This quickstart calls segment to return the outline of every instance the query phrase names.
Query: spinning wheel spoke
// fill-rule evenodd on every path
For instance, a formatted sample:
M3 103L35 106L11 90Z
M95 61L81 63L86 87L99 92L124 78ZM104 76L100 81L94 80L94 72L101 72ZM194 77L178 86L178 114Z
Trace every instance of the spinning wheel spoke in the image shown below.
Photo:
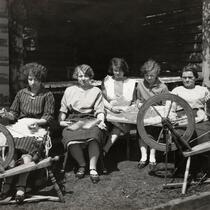
M164 118L162 116L157 109L153 106L151 106L156 113L162 118L160 119Z
M163 128L162 128L158 136L157 142L159 143L163 133Z
M192 110L188 103L183 99L176 95L170 94L161 94L152 97L143 104L140 109L138 113L137 120L137 127L140 137L151 147L157 150L162 151L166 151L166 140L170 144L170 148L172 151L177 149L174 142L174 138L178 138L183 145L187 147L187 143L190 139L194 131L195 123L194 115ZM159 134L155 133L157 129ZM164 134L164 130L166 130L166 135ZM148 127L153 127L149 129Z
M4 161L2 157L0 155L0 164L3 164Z
M5 126L4 127L1 123L0 126L0 158L0 162L3 167L6 168L9 164L13 158L15 146L14 148L14 141L12 136Z
M173 102L173 101L172 99L167 113L166 118L168 118L169 114L170 114Z

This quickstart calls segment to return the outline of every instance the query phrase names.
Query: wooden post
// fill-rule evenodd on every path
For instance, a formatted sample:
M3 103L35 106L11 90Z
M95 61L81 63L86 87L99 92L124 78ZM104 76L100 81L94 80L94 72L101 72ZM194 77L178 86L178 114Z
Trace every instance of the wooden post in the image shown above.
M1 0L0 3L0 106L4 106L4 107L9 105L9 46L8 27L8 13L7 0Z
M203 0L202 16L202 31L203 39L202 37L203 44L202 42L203 48L203 56L202 71L202 75L204 80L203 81L203 85L208 84L210 80L209 75L210 77L210 0Z

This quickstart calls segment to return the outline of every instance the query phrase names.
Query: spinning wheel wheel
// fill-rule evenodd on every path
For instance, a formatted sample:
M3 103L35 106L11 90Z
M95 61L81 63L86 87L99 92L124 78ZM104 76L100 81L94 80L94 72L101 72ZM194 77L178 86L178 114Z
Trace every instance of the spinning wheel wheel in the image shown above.
M1 123L0 126L0 164L5 168L7 168L9 164L13 158L15 146L14 145L14 141L12 136L5 126L4 127Z
M170 136L178 138L180 142L189 148L188 143L187 143L190 139L194 131L195 123L195 119L193 111L187 102L183 99L176 95L170 94L160 94L155 96L154 96L149 99L143 104L138 113L137 118L137 127L139 134L144 141L151 147L157 150L162 151L167 151L168 139L170 142ZM157 136L157 139L153 137L149 134L147 129L147 125L151 125L159 128L160 132ZM183 134L179 134L176 130L176 128L180 128L179 123L185 121L185 125L181 126L183 130ZM170 144L170 150L172 151L177 149L177 144L171 141ZM175 109L182 113L181 117L175 111Z

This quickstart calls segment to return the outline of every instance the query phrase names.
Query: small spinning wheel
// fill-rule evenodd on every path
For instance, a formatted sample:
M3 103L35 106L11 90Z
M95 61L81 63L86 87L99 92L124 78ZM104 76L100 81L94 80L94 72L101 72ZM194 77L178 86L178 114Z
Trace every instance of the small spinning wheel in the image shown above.
M190 149L188 142L193 134L195 127L195 119L193 111L187 102L183 99L176 95L170 94L161 94L154 96L147 100L141 107L138 113L137 118L137 127L139 134L144 141L151 147L157 150L162 151L167 151L168 140L170 142L170 150L173 151L177 149L178 145L176 141L178 139L179 143L181 142L185 146ZM147 127L152 125L152 126L159 127L159 132L156 139L148 132ZM185 121L184 125L181 126L182 134L181 134L175 130L180 128L180 122L182 122ZM175 107L182 113L180 117L175 111ZM173 141L171 140L176 139ZM168 136L165 135L168 134Z
M5 168L7 168L12 160L14 155L15 146L14 145L14 141L12 136L5 126L1 124L0 125L0 164Z

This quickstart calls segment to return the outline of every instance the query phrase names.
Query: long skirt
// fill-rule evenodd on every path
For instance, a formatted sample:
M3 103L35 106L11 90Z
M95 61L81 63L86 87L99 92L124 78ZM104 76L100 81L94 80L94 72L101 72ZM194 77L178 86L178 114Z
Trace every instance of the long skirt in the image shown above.
M33 154L41 150L44 150L44 148L43 144L45 143L45 139L47 132L45 128L38 128L38 130L37 131L33 133L28 129L28 125L35 119L32 118L21 118L23 119L19 119L16 123L9 125L6 126L6 127L14 138L14 142L15 148L16 150L20 150L22 153L26 153Z
M68 145L73 144L86 144L90 141L94 140L98 142L101 146L104 142L105 138L106 135L104 131L100 129L97 125L96 125L88 129L86 129L80 128L76 130L71 130L67 128L69 127L64 128L63 132L62 133L63 138L62 139L62 143L63 143L65 148L67 148ZM68 119L71 120L73 120L75 122L81 121L94 120L95 118L91 116L86 115L82 115L72 114L74 115L70 115Z

